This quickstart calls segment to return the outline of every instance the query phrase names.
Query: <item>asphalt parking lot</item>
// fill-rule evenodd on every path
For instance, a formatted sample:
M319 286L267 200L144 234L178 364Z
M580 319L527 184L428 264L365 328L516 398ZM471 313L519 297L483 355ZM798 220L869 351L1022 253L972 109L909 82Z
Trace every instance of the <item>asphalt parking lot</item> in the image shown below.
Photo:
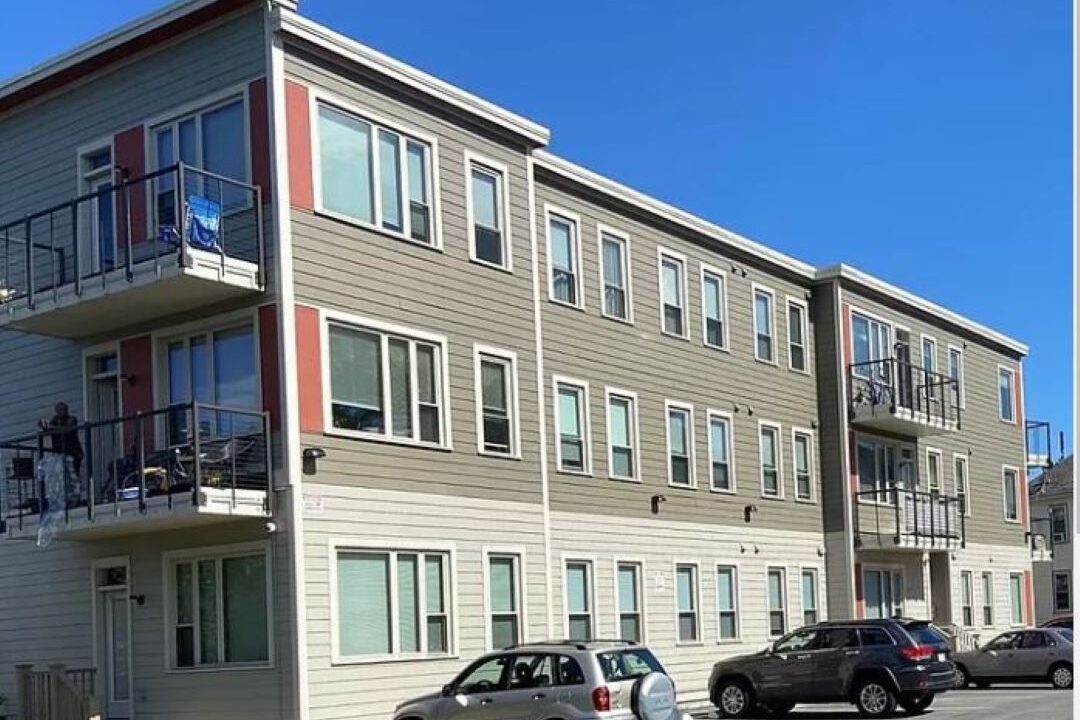
M1001 685L983 689L968 689L948 692L938 697L926 713L918 717L937 720L1012 720L1026 716L1040 720L1068 720L1072 717L1073 691L1055 690L1047 686L1015 685ZM859 716L853 706L841 704L819 705L798 705L789 716L795 720L856 720ZM719 717L713 712L694 713L694 717L703 720Z

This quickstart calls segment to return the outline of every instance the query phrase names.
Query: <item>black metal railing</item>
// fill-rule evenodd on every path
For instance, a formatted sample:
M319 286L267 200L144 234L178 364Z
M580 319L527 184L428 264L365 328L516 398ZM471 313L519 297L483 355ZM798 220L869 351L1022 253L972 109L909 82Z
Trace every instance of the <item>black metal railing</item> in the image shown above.
M856 510L860 532L894 535L898 544L908 537L920 542L928 541L931 546L941 545L946 547L957 542L962 546L966 546L966 523L961 498L945 495L935 491L930 492L894 487L856 491Z
M1047 468L1053 465L1052 454L1051 424L1047 421L1025 420L1025 443L1028 468Z
M925 369L920 366L893 358L875 360L851 364L848 369L848 398L853 409L864 405L875 409L882 408L895 415L900 410L907 411L913 419L946 425L955 425L959 430L961 422L960 390L958 381L946 375Z
M236 506L238 491L261 491L264 495L264 509L269 515L271 471L269 415L265 412L196 403L187 403L104 421L89 422L63 429L44 429L30 435L0 442L0 465L3 483L3 515L8 525L22 529L25 519L57 513L66 524L80 514L92 522L97 515L137 509L144 512L151 501L171 508L184 501L198 506L205 490L216 490Z
M150 262L158 273L163 263L173 258L186 267L193 252L204 251L214 254L224 273L227 258L255 263L259 288L265 285L262 193L261 188L181 163L135 178L123 179L104 188L0 225L0 308L22 298L32 310L36 301L55 297L70 287L79 296L90 283L104 284L118 276L133 280L137 269Z

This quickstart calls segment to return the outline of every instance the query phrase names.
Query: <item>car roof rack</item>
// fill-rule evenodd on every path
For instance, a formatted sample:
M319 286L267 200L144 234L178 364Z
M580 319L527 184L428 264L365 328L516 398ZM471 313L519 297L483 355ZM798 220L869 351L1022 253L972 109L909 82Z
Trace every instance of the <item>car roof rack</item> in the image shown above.
M502 648L502 650L511 650L525 647L548 646L558 646L573 647L579 650L586 650L591 645L602 645L606 644L617 645L635 646L638 644L635 640L604 638L596 638L588 640L575 640L563 639L532 641L513 644Z

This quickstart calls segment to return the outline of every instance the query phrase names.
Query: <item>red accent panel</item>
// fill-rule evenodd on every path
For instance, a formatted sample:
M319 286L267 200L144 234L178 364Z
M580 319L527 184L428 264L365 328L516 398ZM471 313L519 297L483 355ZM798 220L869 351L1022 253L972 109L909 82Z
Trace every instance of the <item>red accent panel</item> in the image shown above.
M123 376L121 387L122 411L124 415L132 415L138 412L146 412L153 409L153 367L151 337L147 335L120 341L120 370ZM124 433L126 438L125 447L133 447L136 430L134 421L125 422ZM153 439L153 424L149 421L144 421L142 428L146 447L152 447Z
M1034 599L1032 579L1032 575L1030 570L1023 571L1024 613L1025 624L1029 626L1034 624L1033 614L1034 610Z
M270 172L270 146L267 86L265 77L252 81L249 85L249 119L251 154L251 170L253 183L262 189L262 201L267 204L270 200L271 185Z
M271 429L276 430L280 428L280 370L278 350L278 330L276 306L271 304L259 307L259 348L261 367L260 371L261 383L262 408L270 413Z
M310 210L314 209L312 174L310 107L308 99L308 89L304 86L287 79L285 90L290 199L291 205L301 209Z
M323 429L322 369L321 361L319 315L317 309L297 304L296 309L296 341L299 396L299 412L300 428L302 432L321 433Z
M856 440L854 431L848 430L849 459L849 475L851 491L853 494L853 513L858 513L858 508L857 502L854 498L854 493L859 492L859 482L858 459Z
M854 566L855 588L855 607L856 619L861 619L865 618L865 605L863 591L863 586L862 569L861 564L857 563Z
M121 170L121 177L125 176L129 179L136 179L146 173L144 127L139 125L116 134L114 138L114 162ZM130 195L131 213L132 243L145 241L147 220L146 209L146 183L140 183L132 186ZM127 242L127 221L124 213L123 200L118 197L116 205L118 239L121 244Z

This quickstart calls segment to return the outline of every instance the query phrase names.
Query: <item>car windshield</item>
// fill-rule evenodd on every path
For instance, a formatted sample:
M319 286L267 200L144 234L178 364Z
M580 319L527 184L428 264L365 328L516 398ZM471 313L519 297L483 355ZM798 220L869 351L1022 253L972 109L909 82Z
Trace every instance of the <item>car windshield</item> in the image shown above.
M647 675L652 672L665 672L661 664L649 650L644 648L635 648L603 652L597 654L597 659L601 668L606 681L612 682L639 678Z
M818 629L803 629L794 632L788 636L776 642L772 650L777 653L796 652L804 650L813 646L818 635Z
M904 627L907 631L918 644L925 644L934 645L946 643L946 639L936 630L930 624L920 623L913 623Z

